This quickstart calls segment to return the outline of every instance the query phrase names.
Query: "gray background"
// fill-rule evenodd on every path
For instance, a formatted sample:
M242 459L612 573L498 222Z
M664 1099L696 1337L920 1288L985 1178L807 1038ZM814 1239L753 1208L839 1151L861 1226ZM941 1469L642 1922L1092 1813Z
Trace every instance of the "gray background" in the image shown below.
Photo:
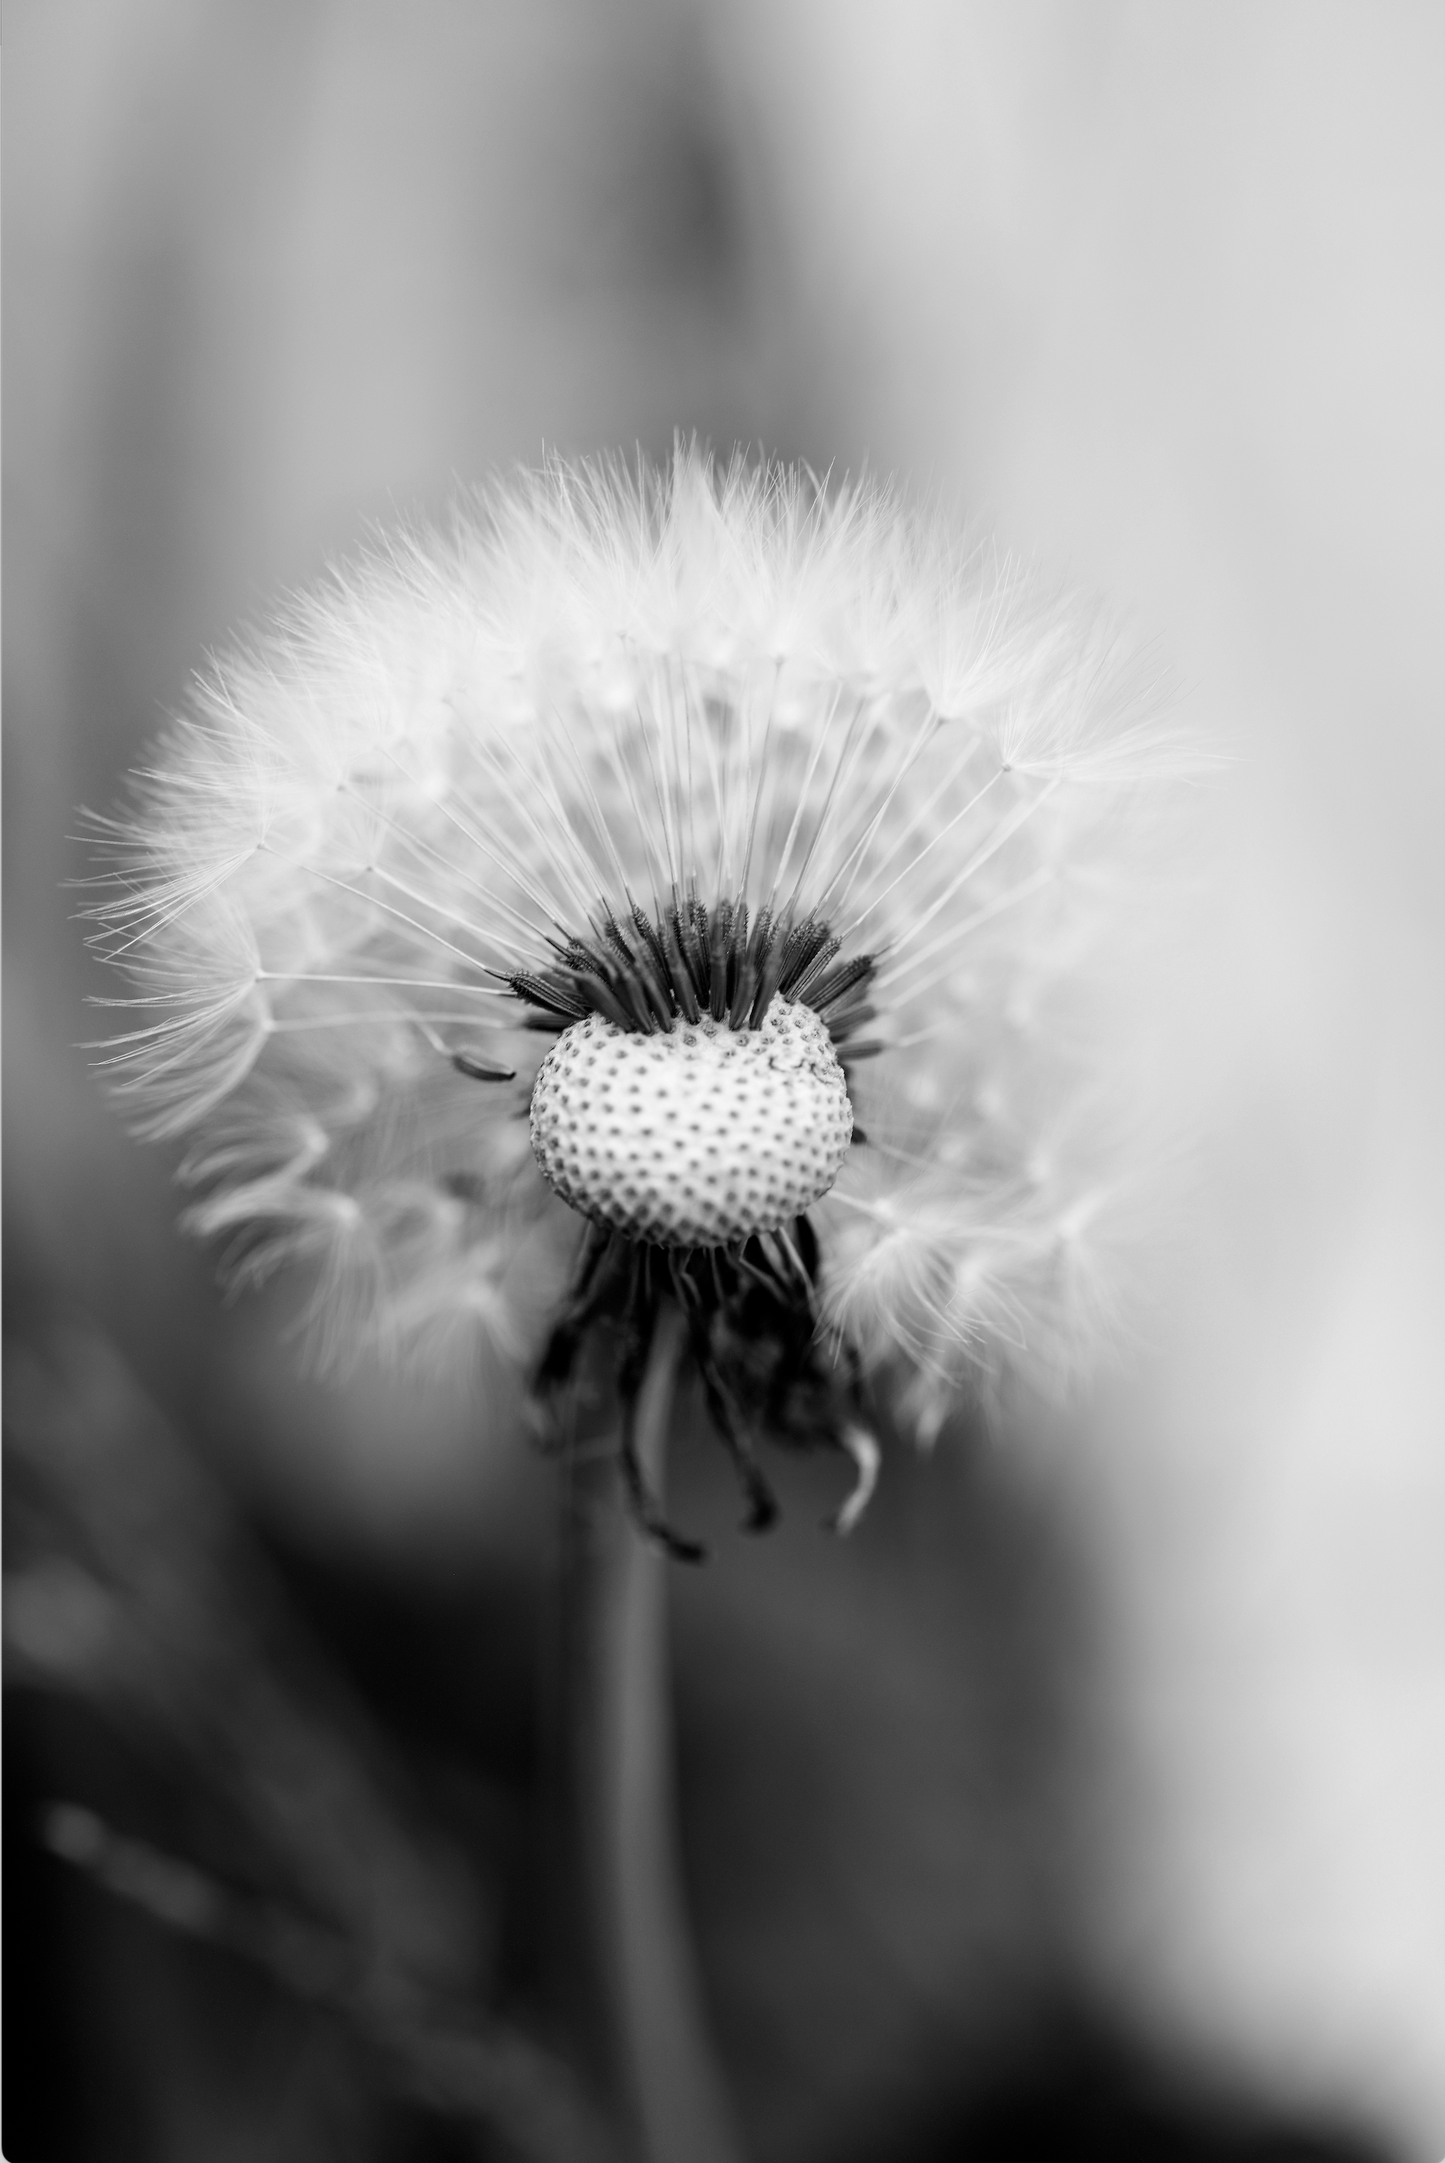
M308 1384L271 1351L286 1294L228 1312L175 1232L166 1161L124 1140L85 1067L87 965L62 882L82 870L73 807L106 804L207 649L394 509L442 509L454 484L553 447L668 447L675 428L891 475L958 502L1040 563L1114 599L1171 662L1185 716L1233 754L1210 800L1209 869L1160 1051L1201 1138L1200 1196L1164 1260L1145 1352L1068 1419L1040 1417L1010 1441L1007 1508L1067 1547L1090 1619L1089 1728L1042 1781L1045 1827L1014 1852L995 1935L954 1913L956 1624L858 1597L750 1560L686 1597L682 1658L721 1660L696 1687L699 1734L788 1646L798 1688L840 1751L817 1808L843 1812L839 1853L867 1859L854 1987L825 1933L815 1953L819 2035L793 2034L750 2105L777 2152L842 2122L936 2018L983 2037L997 1950L1066 1936L1068 1968L1133 2031L1283 2100L1359 2112L1424 2157L1445 2148L1445 1331L1445 1022L1442 1018L1442 14L1437 6L952 4L945 0L510 0L20 0L8 10L5 378L7 1208L10 1276L85 1315L265 1517L389 1580L525 1571L541 1537L546 1484L498 1410L484 1447L466 1405ZM718 1919L712 1960L738 2036L765 2029L765 1930ZM1039 1925L1031 1886L1046 1863L1068 1881ZM879 1735L902 1755L872 1798Z

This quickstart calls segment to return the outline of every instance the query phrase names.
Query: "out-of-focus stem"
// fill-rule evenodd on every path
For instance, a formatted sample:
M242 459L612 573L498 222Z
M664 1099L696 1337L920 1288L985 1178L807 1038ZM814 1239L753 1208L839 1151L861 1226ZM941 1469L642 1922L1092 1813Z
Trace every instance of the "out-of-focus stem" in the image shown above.
M623 1509L610 1463L606 1493L584 1480L574 1492L563 1593L573 1607L567 1625L574 1828L580 1844L581 1887L603 2005L597 2008L611 2064L594 2068L611 2090L645 2163L740 2163L741 2151L709 2039L684 1904L676 1836L671 1705L666 1623L669 1562L640 1532ZM684 1317L669 1303L660 1313L637 1410L636 1447L644 1478L655 1495L662 1496L677 1369L685 1338Z

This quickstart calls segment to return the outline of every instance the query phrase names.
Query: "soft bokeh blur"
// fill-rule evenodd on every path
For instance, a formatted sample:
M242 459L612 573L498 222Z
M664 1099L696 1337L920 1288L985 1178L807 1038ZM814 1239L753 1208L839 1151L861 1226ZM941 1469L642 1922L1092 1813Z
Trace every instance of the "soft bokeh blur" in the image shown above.
M1006 544L1123 607L1167 663L1184 718L1230 757L1209 798L1199 908L1158 1038L1198 1167L1136 1354L1083 1404L895 1466L854 1546L817 1538L822 1491L801 1480L782 1536L678 1585L677 1637L688 1851L708 1983L754 2149L765 2158L1013 2153L980 2132L1000 2077L1081 2125L1106 2089L1117 2154L1167 2154L1165 2122L1329 2125L1430 2163L1445 2149L1445 898L1441 595L1445 592L1445 20L1436 6L930 0L21 0L8 11L5 372L6 1272L23 1478L61 1493L27 1506L18 1625L25 1762L38 1786L177 1853L204 1837L160 1808L124 1743L38 1706L59 1688L96 1703L83 1569L146 1606L146 1541L221 1520L265 1551L265 1598L215 1566L209 1602L285 1603L344 1697L347 1765L390 1749L446 1821L448 1845L417 1848L420 1913L472 1853L476 1916L424 1956L527 2008L526 1832L550 1480L501 1377L476 1392L308 1382L284 1347L286 1289L229 1310L176 1230L169 1162L124 1137L78 1050L95 984L73 916L77 805L106 806L207 649L393 513L442 512L455 486L553 447L667 450L677 428L844 468L865 462L994 526ZM220 2154L314 2154L358 2075L313 2046L291 2118L231 2107L274 2078L276 2009L256 1983L232 2055L212 2053L152 1920L65 1878L23 1911L54 1920L35 2033L148 2127L107 2148L79 2111L31 2154ZM116 1560L78 1432L144 1490L175 1457L209 1500L165 1504ZM276 1805L234 1853L292 1856L307 1811ZM397 1855L410 1808L371 1802L367 1837ZM419 2155L369 2122L337 2152ZM699 1463L690 1504L727 1521Z

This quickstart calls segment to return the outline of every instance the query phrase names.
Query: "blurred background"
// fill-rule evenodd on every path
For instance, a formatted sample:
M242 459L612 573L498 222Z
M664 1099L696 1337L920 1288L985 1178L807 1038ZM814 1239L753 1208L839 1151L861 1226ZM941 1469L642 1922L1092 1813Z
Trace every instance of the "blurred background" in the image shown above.
M170 1161L125 1139L88 1071L77 806L106 807L207 650L392 514L443 510L457 486L552 448L668 451L675 430L898 478L994 528L1006 545L1123 607L1168 665L1183 717L1230 752L1160 1053L1200 1141L1197 1203L1158 1266L1157 1309L1130 1364L1068 1413L1021 1417L1000 1440L959 1427L924 1465L897 1454L855 1543L820 1538L821 1487L800 1476L783 1531L675 1584L685 1852L710 2002L752 2153L766 2162L1032 2155L1438 2158L1445 2149L1445 787L1441 599L1445 589L1445 19L1438 6L939 0L13 0L6 26L5 582L6 1362L8 1448L7 2153L30 2160L585 2155L585 2111L550 2058L547 1864L538 1840L551 1486L508 1394L308 1382L284 1349L287 1289L228 1309L176 1230ZM731 1506L703 1452L680 1468L688 1509L723 1528Z

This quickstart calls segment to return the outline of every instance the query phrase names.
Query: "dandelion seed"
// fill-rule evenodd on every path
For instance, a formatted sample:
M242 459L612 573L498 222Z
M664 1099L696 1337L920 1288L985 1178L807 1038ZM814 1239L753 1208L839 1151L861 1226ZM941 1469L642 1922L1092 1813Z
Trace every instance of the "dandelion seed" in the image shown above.
M129 980L127 1026L104 1049L110 1081L151 1136L190 1135L191 1224L228 1240L227 1268L249 1283L290 1259L312 1263L323 1354L481 1332L559 1389L593 1330L612 1330L623 1400L638 1387L660 1302L677 1302L708 1404L760 1524L773 1513L753 1438L830 1443L851 1459L859 1482L839 1521L855 1521L877 1464L860 1401L869 1376L901 1363L919 1431L935 1432L956 1390L1006 1355L1057 1367L1079 1355L1107 1305L1111 1202L1130 1188L1130 1157L1106 1139L1125 1094L1090 1000L1114 938L1140 904L1135 865L1174 755L1131 692L1128 665L1108 628L868 485L827 488L806 475L680 449L666 472L562 462L487 496L444 537L398 539L295 605L273 634L215 666L126 810L98 825L108 863L92 907L97 950Z

